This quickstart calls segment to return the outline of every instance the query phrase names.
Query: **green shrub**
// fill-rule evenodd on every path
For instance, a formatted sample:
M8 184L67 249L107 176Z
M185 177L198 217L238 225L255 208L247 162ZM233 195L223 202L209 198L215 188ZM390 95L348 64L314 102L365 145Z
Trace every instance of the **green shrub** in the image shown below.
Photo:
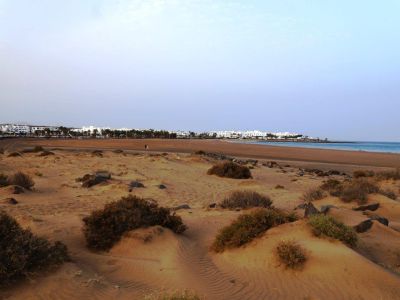
M368 194L377 193L379 192L379 188L374 181L363 178L359 178L351 181L344 184L340 196L341 200L345 202L357 201L361 204L366 203Z
M207 174L210 175L216 175L220 177L224 177L236 179L247 179L252 177L250 170L248 167L244 166L231 162L223 162L215 165L211 168L208 170Z
M307 259L307 255L305 250L297 243L294 241L281 241L276 248L276 254L280 262L288 268L295 269L302 268Z
M84 225L83 230L87 245L90 249L97 250L108 250L117 242L118 242L124 233L138 228L158 225L169 228L176 233L182 233L187 228L183 223L181 218L171 213L169 209L158 206L156 203L130 195L122 198L118 201L107 204L103 209L92 212L91 215L83 219Z
M234 191L226 198L222 201L220 205L222 208L226 208L233 209L239 208L264 207L271 207L272 203L271 199L267 196L265 196L253 191Z
M295 221L298 218L293 214L288 214L282 211L275 209L269 209L259 208L248 214L244 214L239 217L229 225L221 229L217 235L211 247L212 250L216 252L222 252L228 248L236 248L248 243L272 227L286 223Z
M52 245L48 240L36 236L29 230L22 229L15 219L4 212L0 211L0 286L5 285L17 279L25 277L42 270L48 269L52 267L60 265L69 259L66 246L60 242L56 242Z
M356 233L353 228L348 226L330 216L320 214L310 216L309 220L309 224L312 228L314 235L319 236L317 237L323 236L332 238L337 239L343 242L352 247L356 246L358 238Z
M302 197L302 200L306 202L310 202L323 199L325 197L325 193L322 189L318 188L312 188L305 192Z
M10 185L17 185L29 190L33 187L35 183L34 182L30 176L26 174L21 172L18 172L16 173L10 177L9 177L8 181Z

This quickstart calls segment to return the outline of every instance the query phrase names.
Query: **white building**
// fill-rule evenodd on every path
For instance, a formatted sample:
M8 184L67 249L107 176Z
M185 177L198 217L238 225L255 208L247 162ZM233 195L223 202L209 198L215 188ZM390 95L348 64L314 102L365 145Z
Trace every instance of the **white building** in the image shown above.
M37 131L44 131L48 129L49 130L52 132L60 130L59 129L59 127L55 126L43 126L31 125L30 127L30 131L31 133L35 133Z
M0 129L2 132L15 134L29 134L30 132L30 126L28 125L9 124L1 124L0 127Z

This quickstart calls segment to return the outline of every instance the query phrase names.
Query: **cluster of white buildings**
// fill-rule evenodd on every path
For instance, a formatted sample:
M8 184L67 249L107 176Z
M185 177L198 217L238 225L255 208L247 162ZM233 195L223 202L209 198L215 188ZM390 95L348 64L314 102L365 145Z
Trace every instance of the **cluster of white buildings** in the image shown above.
M60 130L59 129L59 127L55 126L45 126L17 124L0 124L0 132L20 135L33 134L37 131L41 131L48 130L51 132Z
M302 139L306 138L302 135L297 133L283 132L271 132L255 130L249 131L214 131L210 132L210 135L214 135L216 138L239 139Z
M178 138L187 138L199 136L203 137L233 139L251 139L274 140L283 139L281 140L294 139L292 140L313 139L297 133L283 132L270 132L257 130L243 131L212 131L200 133L201 134L188 131L168 131L171 133L175 133ZM20 135L25 135L34 134L38 131L47 131L54 132L59 131L60 127L54 126L20 125L22 124L0 124L0 132L4 133ZM69 128L68 131L79 133L87 133L92 134L96 132L99 136L105 130L129 131L134 129L130 128L121 128L117 129L108 127L84 126L80 128Z

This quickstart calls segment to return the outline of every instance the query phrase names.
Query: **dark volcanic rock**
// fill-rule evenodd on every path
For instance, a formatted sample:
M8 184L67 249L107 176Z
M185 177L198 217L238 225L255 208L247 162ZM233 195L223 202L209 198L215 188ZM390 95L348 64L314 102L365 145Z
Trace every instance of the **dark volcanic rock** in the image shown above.
M374 211L378 209L380 205L379 203L374 203L372 204L366 205L362 205L358 207L353 208L353 210L358 211L365 211L367 210Z
M157 186L159 187L157 188L162 189L166 189L167 187L163 184L161 184Z
M7 191L8 193L13 194L20 194L25 192L24 188L20 186L16 185L10 185L3 188L3 189Z
M101 174L97 175L97 173L93 175L89 174L84 175L82 178L78 178L77 181L81 181L82 183L82 187L88 188L101 183L103 182L107 182L108 178L109 180L111 176L109 177L105 175L107 174Z
M328 213L331 208L333 208L337 209L339 208L333 205L322 205L320 209L321 213L326 214Z
M372 220L373 220L377 221L382 224L386 226L390 225L389 224L389 220L388 219L377 215L374 215L369 218Z
M174 210L187 209L191 209L191 207L187 204L184 204L177 206L172 209Z
M143 188L145 187L141 182L137 181L133 181L128 185L132 188Z
M100 177L106 179L111 179L111 174L110 172L101 170L102 171L97 171L95 174L96 177Z
M315 207L311 202L305 204L305 208L304 217L308 217L312 215L320 214L320 211L316 208Z
M18 201L16 199L12 198L6 198L4 201L4 203L14 205L18 204Z
M366 219L368 220L363 221L354 227L355 231L358 233L362 233L367 231L372 227L373 223L374 222L370 219Z

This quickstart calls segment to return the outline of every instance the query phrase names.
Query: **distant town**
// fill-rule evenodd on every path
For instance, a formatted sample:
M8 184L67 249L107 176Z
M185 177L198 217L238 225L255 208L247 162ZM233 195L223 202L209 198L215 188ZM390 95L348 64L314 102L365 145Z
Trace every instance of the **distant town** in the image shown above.
M276 141L327 142L327 139L322 139L310 137L299 133L281 132L273 132L256 130L246 131L213 131L199 132L176 130L178 131L146 129L120 128L85 126L79 128L73 127L39 125L17 124L9 124L0 124L0 137L4 138L9 137L27 137L50 138L153 138L176 139L240 139L261 140Z

